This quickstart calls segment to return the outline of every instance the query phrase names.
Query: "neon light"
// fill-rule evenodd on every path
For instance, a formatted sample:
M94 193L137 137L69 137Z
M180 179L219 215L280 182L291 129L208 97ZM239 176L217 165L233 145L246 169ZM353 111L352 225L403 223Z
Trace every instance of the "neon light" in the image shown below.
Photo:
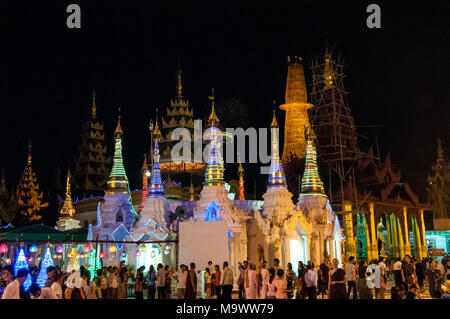
M300 197L307 196L322 196L326 197L324 189L323 184L318 173L317 161L317 157L316 150L313 144L312 137L309 137L307 141L306 154L306 161L305 168L301 184L301 188Z
M215 202L211 202L211 204L206 208L206 212L204 221L218 221L218 215L220 210L220 206L218 206Z
M15 277L16 275L17 277L17 272L21 269L25 269L29 270L24 251L23 247L19 249L19 254L14 266ZM31 277L29 273L23 285L25 291L29 291L28 290L31 285Z
M41 263L41 268L37 279L37 283L39 287L43 288L48 277L47 274L47 268L54 265L51 253L50 252L50 248L47 248L44 257L43 261Z

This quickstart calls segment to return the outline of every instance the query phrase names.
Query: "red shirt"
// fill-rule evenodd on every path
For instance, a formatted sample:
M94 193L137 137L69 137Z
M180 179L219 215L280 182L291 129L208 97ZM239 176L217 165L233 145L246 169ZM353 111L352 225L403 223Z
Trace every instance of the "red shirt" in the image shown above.
M220 286L221 271L220 270L216 272L215 273L215 284L216 286Z

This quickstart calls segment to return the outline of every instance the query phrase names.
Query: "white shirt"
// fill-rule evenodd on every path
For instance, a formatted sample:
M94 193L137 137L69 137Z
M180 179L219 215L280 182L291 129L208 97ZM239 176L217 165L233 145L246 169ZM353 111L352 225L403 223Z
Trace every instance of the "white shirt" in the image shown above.
M188 271L185 271L183 272L179 270L173 275L178 281L177 286L177 288L181 289L185 289L186 287L186 283Z
M13 281L6 286L4 291L2 295L2 299L20 299L20 284L18 279L17 279Z
M393 268L394 272L396 270L401 270L402 266L402 262L400 261L398 261L394 263Z
M57 282L54 282L50 287L57 299L62 299L62 289L61 285Z
M375 264L372 264L368 266L366 272L368 272L372 273L372 269L376 270L375 271L374 273L375 277L375 282L374 284L375 288L381 288L381 270L379 265Z
M350 264L347 264L346 268L347 280L350 281L355 281L355 277L354 279L353 273L355 272L355 267L352 263L348 263Z
M367 287L371 289L374 287L373 278L375 277L375 273L372 274L366 278Z
M307 287L313 286L317 287L317 272L316 272L311 269L305 274L304 280L307 285Z
M165 272L164 268L160 268L157 272L157 286L159 287L163 287L165 286L166 276L166 270Z

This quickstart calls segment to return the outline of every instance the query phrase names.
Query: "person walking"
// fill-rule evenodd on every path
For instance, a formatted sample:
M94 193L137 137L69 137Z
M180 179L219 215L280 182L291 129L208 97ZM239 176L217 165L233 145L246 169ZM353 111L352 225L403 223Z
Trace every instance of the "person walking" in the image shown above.
M222 293L222 299L231 300L232 298L232 290L233 286L234 278L233 272L229 266L229 264L226 260L223 264L223 272L221 276L220 284Z
M216 293L216 297L217 299L221 299L221 285L220 287L222 273L220 269L219 265L215 265L214 281Z
M196 266L194 262L190 264L190 268L188 271L186 282L186 286L185 299L196 299L197 289L197 277L195 271Z
M304 276L307 270L302 261L299 261L298 264L298 273L297 284L296 299L304 299L304 298L306 295L306 285L304 281Z
M269 270L268 272L267 267L267 263L264 261L261 266L261 270L262 284L259 295L260 297L260 299L266 299L268 288L270 276Z
M314 263L311 263L307 265L307 271L304 278L306 286L306 293L309 299L317 299L317 292L318 278L317 273L314 269Z
M156 291L156 272L153 265L150 265L150 266L149 270L147 274L147 278L148 286L147 284L148 295L147 299L155 299Z
M381 269L378 263L378 260L374 259L373 258L371 265L369 265L367 269L370 273L374 274L374 279L375 279L373 284L375 289L375 298L378 299L384 299L384 290L382 286L382 276Z
M166 265L164 269L166 273L165 288L165 297L168 299L170 299L172 294L172 273L170 265Z
M347 299L346 287L345 285L347 281L346 278L346 273L343 269L339 268L339 261L336 257L333 261L333 264L329 272L329 285L328 289L329 293L329 299Z
M178 299L184 299L186 291L186 282L188 273L184 264L181 264L179 270L173 274L173 279L174 277L177 281L177 295Z
M351 292L353 291L353 299L357 299L356 280L356 269L355 265L356 261L354 256L350 256L349 258L349 262L346 267L347 284L348 286L347 297L349 300Z
M423 291L424 287L425 271L425 265L422 261L418 260L417 261L415 265L415 269L417 277L417 282L419 286L421 291Z
M429 291L430 295L433 299L437 299L441 298L441 287L442 283L443 275L440 270L436 267L436 264L434 260L431 260L429 264L429 268L426 272L426 279L428 283Z
M63 298L63 294L62 287L60 283L60 278L59 274L57 270L54 266L50 266L46 268L47 275L47 279L45 285L44 283L44 287L49 288L52 290L57 299L61 299Z
M241 299L245 299L245 286L244 288L245 282L245 267L242 265L240 265L239 268L240 273L238 278L237 281L239 292L238 298Z
M157 267L156 281L158 294L158 299L166 299L166 272L163 265L160 262Z
M252 263L249 264L248 277L248 288L246 288L246 299L258 299L258 281L257 277L256 266Z
M269 271L269 278L267 294L266 299L275 299L276 297L276 289L274 280L275 278L275 270L274 268L270 268Z
M286 275L287 287L287 295L288 299L292 299L293 295L294 287L294 283L296 279L296 277L292 267L292 265L291 263L287 263Z
M413 278L416 277L413 264L411 263L411 259L409 255L405 255L404 260L404 264L403 262L401 271L402 275L402 280L404 284L406 292L407 291L408 291L410 286L414 283L414 282Z
M110 278L110 295L109 299L117 299L118 293L118 268L116 267L112 267L111 270L111 272L109 276Z
M121 267L119 272L118 279L118 284L117 299L127 299L127 290L128 278L127 273L128 271L126 267Z
M208 298L208 300L211 296L211 277L210 268L206 266L204 276L205 288L206 298Z
M359 299L373 299L372 290L368 287L367 282L367 273L366 275L367 269L367 263L365 260L361 260L358 269L358 286L357 284Z
M141 268L140 267L137 271L136 277L135 280L135 299L138 300L142 300L143 298L143 291L144 277L143 272ZM103 291L102 289L102 293L103 295Z
M395 283L395 286L398 286L403 285L402 274L402 263L400 258L397 258L397 259L393 266L393 270Z
M103 267L102 269L102 273L100 276L100 280L101 284L100 284L102 296L102 299L108 299L108 288L107 275L107 271L106 267Z
M287 282L284 277L284 270L280 268L276 273L277 275L276 279L274 281L275 291L275 298L278 299L286 299L288 298L287 293Z

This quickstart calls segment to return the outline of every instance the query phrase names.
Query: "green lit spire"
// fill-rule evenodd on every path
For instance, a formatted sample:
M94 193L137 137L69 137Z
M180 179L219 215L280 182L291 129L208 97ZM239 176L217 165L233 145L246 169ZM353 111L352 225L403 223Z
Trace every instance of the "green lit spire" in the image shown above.
M128 181L123 163L122 152L122 140L123 132L120 125L120 117L119 115L117 127L114 134L115 142L115 151L113 161L113 165L107 184L107 188L106 193L128 193Z
M324 189L323 184L318 173L317 161L317 157L316 150L313 143L313 138L311 134L308 137L306 149L306 159L305 168L301 184L301 188L300 197L307 196L324 196L326 197Z

